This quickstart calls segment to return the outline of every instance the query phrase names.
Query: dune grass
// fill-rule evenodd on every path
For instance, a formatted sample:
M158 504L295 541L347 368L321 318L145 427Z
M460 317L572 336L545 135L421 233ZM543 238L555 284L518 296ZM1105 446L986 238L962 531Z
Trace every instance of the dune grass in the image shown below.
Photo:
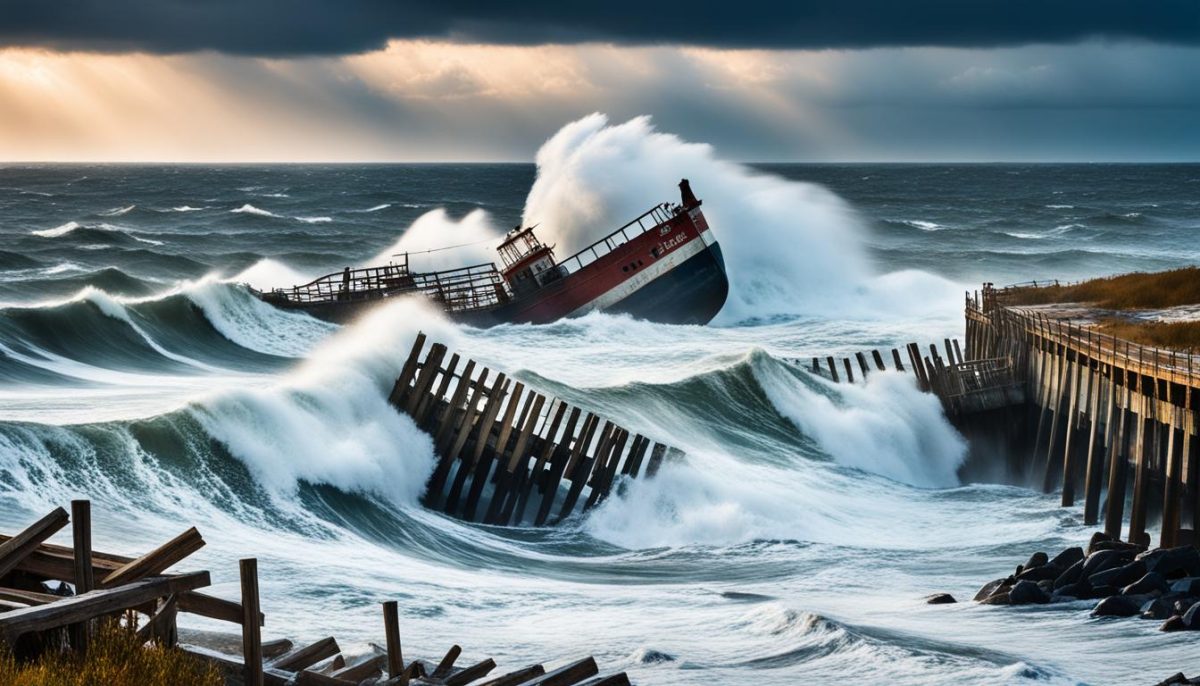
M114 627L97 631L86 655L81 657L72 653L48 652L34 661L20 662L9 653L0 647L0 684L7 686L166 686L223 686L224 680L215 667L181 650L139 645L130 630Z
M1075 302L1093 304L1102 308L1118 310L1141 309L1157 309L1192 304L1200 304L1200 267L1188 267L1168 271L1152 273L1133 273L1094 279L1072 285L1031 287L1017 288L1007 292L1004 297L1004 304L1019 305L1034 305Z
M1200 321L1157 322L1134 321L1119 319L1104 319L1097 328L1104 333L1116 336L1117 338L1148 346L1181 351L1200 351Z

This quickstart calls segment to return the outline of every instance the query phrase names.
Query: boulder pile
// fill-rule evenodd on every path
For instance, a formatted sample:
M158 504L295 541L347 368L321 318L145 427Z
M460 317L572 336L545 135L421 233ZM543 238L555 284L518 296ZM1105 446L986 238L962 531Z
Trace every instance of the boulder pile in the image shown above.
M1015 605L1052 603L1094 599L1099 601L1091 613L1097 617L1139 617L1163 622L1162 631L1200 630L1200 550L1192 546L1146 550L1141 546L1117 540L1097 531L1086 548L1074 547L1062 551L1052 558L1044 552L1036 552L1012 574L985 584L974 597L974 601L989 605Z

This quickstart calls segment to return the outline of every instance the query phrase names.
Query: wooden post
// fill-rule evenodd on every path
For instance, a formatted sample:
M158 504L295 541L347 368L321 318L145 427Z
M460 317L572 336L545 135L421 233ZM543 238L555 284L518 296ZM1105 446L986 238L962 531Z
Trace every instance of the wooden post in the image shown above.
M891 349L894 364L897 371L904 372L905 368L902 362L901 356L896 348Z
M517 494L517 503L509 523L518 524L523 521L528 502L533 490L541 487L545 470L544 466L556 451L558 430L568 405L561 401L557 401L557 409L548 429L543 429L544 434L542 442L542 448L529 474L527 483ZM564 432L565 438L570 439L569 432ZM571 429L573 429L573 419L569 419Z
M395 383L389 397L389 401L393 406L400 408L408 391L409 385L416 372L419 357L427 337L422 333L418 333L413 346L400 374Z
M886 371L886 367L883 360L882 356L878 350L872 350L871 353L876 366L879 371Z
M954 351L957 358L957 362L961 365L965 361L957 338L952 340Z
M71 517L73 538L75 595L80 595L91 591L95 588L94 571L92 563L92 546L90 504L90 500L73 500L71 504ZM81 653L86 652L90 637L90 625L87 621L71 626L70 637L72 648Z
M239 560L241 589L243 654L244 668L244 683L248 686L263 686L264 680L261 638L259 622L259 593L257 571L257 560L253 558Z
M854 354L856 358L862 371L864 382L868 376L869 368L867 362L863 353L861 351Z
M848 383L854 383L854 376L853 372L849 358L843 358L844 367L846 374Z
M1115 539L1120 538L1126 489L1126 479L1130 418L1131 392L1129 386L1128 371L1125 375L1124 400L1117 423L1115 439L1109 451L1109 474L1105 521L1105 533Z
M396 601L387 601L382 604L383 608L387 653L387 667L389 679L399 677L401 686L408 684L408 679L405 673L399 629L398 614L398 606Z
M1113 369L1108 365L1108 377L1104 376L1099 364L1096 372L1098 384L1095 408L1095 418L1089 440L1087 470L1085 476L1085 498L1084 523L1088 526L1098 524L1099 512L1099 501L1104 475L1104 455L1108 447L1112 445L1114 433L1113 428L1115 405L1115 385L1112 377ZM1099 434L1100 418L1099 409L1101 392L1104 397L1104 431L1103 438L1098 440ZM1100 444L1100 450L1095 449Z
M455 420L459 409L463 404L472 385L472 380L475 364L474 360L468 360L452 396L438 421L438 425L434 440L435 454L443 457L449 448L449 442L454 434L456 426Z
M1176 546L1177 533L1181 523L1180 508L1183 488L1182 475L1183 458L1182 443L1178 436L1182 433L1178 426L1180 414L1178 406L1172 402L1168 427L1169 432L1167 446L1167 465L1164 481L1162 526L1160 536L1160 547L1167 548Z
M1139 413L1135 415L1136 431L1134 454L1135 466L1133 492L1131 507L1128 542L1140 544L1145 534L1146 517L1149 461L1153 440L1147 441L1146 433L1154 431L1153 420L1150 413L1153 400L1139 391L1138 396Z
M831 356L826 358L827 363L828 367L831 377L834 382L839 382L838 371L833 357Z
M542 497L535 520L535 526L541 526L545 524L557 492L558 485L570 457L570 453L567 448L572 439L578 444L585 433L586 426L590 421L590 415L586 418L578 436L574 436L574 430L581 412L580 408L572 408L563 436L551 454L550 459L550 472L542 486Z

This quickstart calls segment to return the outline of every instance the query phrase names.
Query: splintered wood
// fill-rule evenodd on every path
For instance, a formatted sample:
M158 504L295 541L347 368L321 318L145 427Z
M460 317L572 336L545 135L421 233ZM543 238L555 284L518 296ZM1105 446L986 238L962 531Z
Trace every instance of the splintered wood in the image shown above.
M426 335L419 334L389 397L390 403L433 437L438 463L427 484L425 505L466 520L506 526L558 524L578 509L584 512L602 503L621 477L655 476L663 460L679 460L684 453L561 400L547 397L517 381L467 360L459 372L460 357L455 353L443 367L448 352L445 346L436 342L425 351Z
M534 663L493 677L497 664L490 658L456 667L462 649L454 644L436 665L418 659L407 664L402 651L399 605L394 600L382 603L382 628L387 648L364 656L345 656L333 636L299 647L284 639L263 643L260 630L266 620L260 611L257 559L239 560L241 603L201 594L197 589L210 585L209 572L171 573L164 571L204 545L203 537L193 528L136 559L92 550L89 501L74 501L70 517L59 507L14 536L0 535L0 649L27 660L49 651L86 651L93 629L103 622L124 622L139 644L150 643L182 649L215 667L229 686L321 686L397 685L492 686L627 686L631 683L623 671L601 676L595 660L589 656L552 669ZM191 613L241 626L242 653L241 657L180 643L176 621L179 613ZM69 523L73 524L73 547L58 546L42 542ZM104 580L98 589L93 585L95 578Z

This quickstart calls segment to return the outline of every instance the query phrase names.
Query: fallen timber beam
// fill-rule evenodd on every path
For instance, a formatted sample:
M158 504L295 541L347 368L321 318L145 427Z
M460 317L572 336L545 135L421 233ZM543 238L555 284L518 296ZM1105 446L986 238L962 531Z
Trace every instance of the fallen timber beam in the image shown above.
M147 576L159 575L171 566L184 559L204 546L205 542L196 528L192 527L155 549L115 570L103 578L99 585L103 588L125 584Z
M518 686L545 674L545 670L543 666L539 664L535 664L500 676L478 684L478 686Z
M310 645L292 650L272 660L267 666L282 671L298 672L308 668L317 663L339 654L341 651L336 640L332 637L326 637Z
M0 614L0 636L11 645L15 639L24 633L59 628L140 606L160 598L210 585L209 572L196 572L177 576L148 578L110 589L96 590L79 595L63 598L55 602Z
M70 521L65 509L58 507L16 535L0 543L0 577L4 577L35 551L42 542L64 527Z
M598 667L593 657L590 656L556 669L525 683L526 686L570 686L598 674Z

